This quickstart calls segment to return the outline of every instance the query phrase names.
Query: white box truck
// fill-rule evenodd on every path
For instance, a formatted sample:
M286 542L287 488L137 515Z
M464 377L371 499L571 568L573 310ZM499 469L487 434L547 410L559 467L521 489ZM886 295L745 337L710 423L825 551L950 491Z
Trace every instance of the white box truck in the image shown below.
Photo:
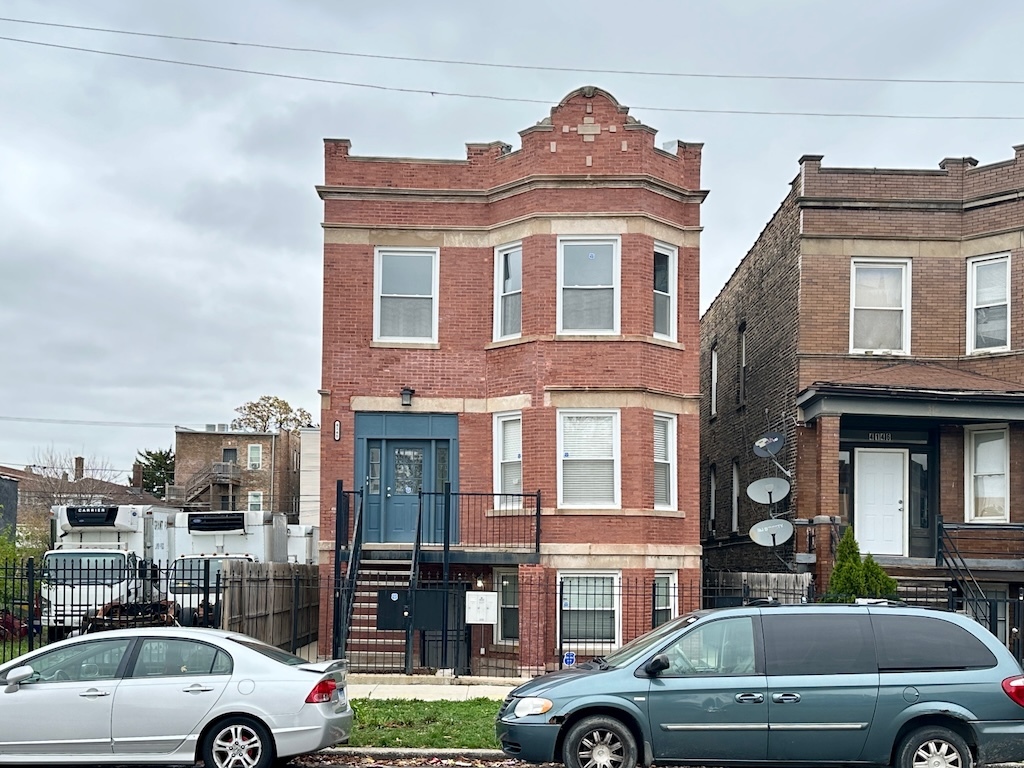
M159 600L160 571L168 566L173 556L174 538L170 529L179 510L149 505L111 505L107 506L56 506L51 509L57 536L55 547L44 554L40 601L41 624L50 639L58 639L81 627L86 614L112 602L128 604Z
M219 626L220 618L217 608L223 568L225 561L270 562L288 562L287 520L283 514L254 511L211 511L207 512L181 512L176 517L174 529L177 555L172 564L168 580L168 595L178 606L178 622L185 626L200 625Z

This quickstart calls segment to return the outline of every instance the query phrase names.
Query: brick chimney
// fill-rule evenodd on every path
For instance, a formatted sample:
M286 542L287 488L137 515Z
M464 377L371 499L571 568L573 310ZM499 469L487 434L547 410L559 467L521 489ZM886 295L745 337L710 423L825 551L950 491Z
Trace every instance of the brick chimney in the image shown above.
M74 481L82 480L84 477L84 457L79 456L74 458Z
M143 486L143 465L138 462L133 463L132 476L132 487L141 489Z

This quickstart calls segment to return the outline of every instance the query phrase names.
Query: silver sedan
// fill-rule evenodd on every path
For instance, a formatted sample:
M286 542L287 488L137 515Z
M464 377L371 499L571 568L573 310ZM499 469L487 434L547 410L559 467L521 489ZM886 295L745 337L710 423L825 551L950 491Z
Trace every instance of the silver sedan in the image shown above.
M0 665L0 763L72 764L127 763L190 763L202 759L208 768L264 768L289 757L312 752L348 739L353 717L346 693L345 661L310 662L241 634L209 629L170 627L127 629L91 634L51 644Z

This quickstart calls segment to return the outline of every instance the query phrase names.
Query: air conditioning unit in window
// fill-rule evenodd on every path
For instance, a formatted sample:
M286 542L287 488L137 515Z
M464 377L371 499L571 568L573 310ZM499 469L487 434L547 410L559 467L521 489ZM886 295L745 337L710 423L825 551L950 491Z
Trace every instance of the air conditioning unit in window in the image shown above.
M249 469L252 470L258 470L261 468L261 464L257 462L254 462L249 464Z

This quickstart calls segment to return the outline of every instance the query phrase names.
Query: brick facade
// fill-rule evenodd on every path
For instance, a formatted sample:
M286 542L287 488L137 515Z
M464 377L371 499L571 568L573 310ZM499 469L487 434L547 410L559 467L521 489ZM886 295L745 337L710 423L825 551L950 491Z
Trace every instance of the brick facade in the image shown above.
M902 552L885 551L875 557L895 575L943 576L934 566L938 513L947 526L972 520L966 442L970 427L988 424L1007 429L1008 473L998 473L1009 489L1005 533L995 532L986 551L975 548L971 567L995 581L1014 582L1006 572L1008 561L1023 556L1013 525L1024 519L1018 500L1024 489L1018 468L1024 459L1018 401L1024 389L1024 208L1016 198L1024 183L1024 148L1020 146L1011 160L980 168L972 158L945 159L936 170L823 168L821 156L805 156L787 198L702 319L702 389L709 393L712 349L718 349L719 413L714 419L702 405L702 499L709 499L708 466L717 464L717 521L730 510L728 463L739 456L743 490L754 477L778 474L768 461L753 456L751 442L767 429L783 432L788 439L778 459L794 475L787 514L799 523L794 540L779 552L796 568L811 568L822 590L831 570L831 542L846 524L864 536L870 513L857 508L857 462L904 455L907 491L898 494L905 540ZM910 288L908 301L894 305L910 328L908 350L853 351L851 280L854 259L902 269ZM1009 321L1009 349L973 351L968 335L971 327L970 263L976 257L1009 255L1006 286ZM738 532L709 531L705 508L703 534L708 567L742 570L775 570L765 550L743 540L750 525L766 515L743 495ZM759 378L745 405L736 403L737 329L745 322L748 364ZM888 545L868 544L898 550L896 538Z

